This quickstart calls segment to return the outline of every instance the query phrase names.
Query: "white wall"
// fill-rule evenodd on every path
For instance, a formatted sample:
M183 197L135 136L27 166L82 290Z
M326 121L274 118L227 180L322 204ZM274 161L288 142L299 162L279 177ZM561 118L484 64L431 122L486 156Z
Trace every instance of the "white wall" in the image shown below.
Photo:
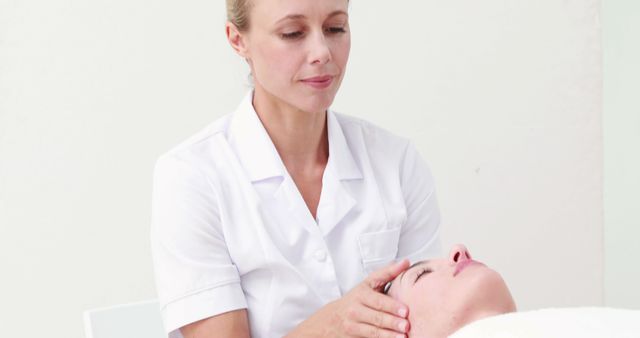
M367 118L415 140L435 171L443 213L445 243L465 242L476 257L484 259L504 274L521 310L544 306L598 305L603 303L602 192L601 81L600 2L595 0L569 1L546 0L488 1L461 0L414 2L410 11L404 6L390 6L388 1L354 1L352 6L354 45L348 76L336 105L338 109Z
M0 329L4 336L82 337L81 311L90 308L154 297L148 242L151 170L156 156L233 107L244 93L247 70L226 44L223 34L223 3L199 0L189 2L96 0L91 2L30 0L18 1L0 0L0 266L2 270ZM600 6L599 0L417 1L406 7L381 0L354 0L351 7L353 47L349 70L334 109L367 119L414 139L436 174L443 215L445 243L465 242L476 256L503 272L521 309L555 305L598 305L603 303L601 83Z
M605 232L605 301L608 306L633 308L640 309L640 263L640 253L638 249L640 242L640 215L638 211L640 200L638 193L640 189L640 102L639 98L640 78L640 11L640 2L632 0L608 1L603 2L604 31L605 99L604 120L605 178L604 182Z

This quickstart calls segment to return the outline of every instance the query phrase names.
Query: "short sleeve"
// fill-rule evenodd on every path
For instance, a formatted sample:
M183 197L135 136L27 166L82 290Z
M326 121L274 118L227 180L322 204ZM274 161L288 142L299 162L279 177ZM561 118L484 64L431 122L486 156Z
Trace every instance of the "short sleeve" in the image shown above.
M430 169L411 141L407 143L401 166L400 177L401 186L405 202L407 217L406 221L403 225L399 241L398 258L406 258L413 262L429 258L442 256L442 248L440 240L440 214L436 196L435 183Z
M214 186L207 177L187 162L172 155L165 155L157 161L154 173L152 207L151 245L158 296L165 328L171 338L182 338L179 328L199 320L230 311L248 307L240 284L239 274L229 255L223 234L220 218L219 206Z

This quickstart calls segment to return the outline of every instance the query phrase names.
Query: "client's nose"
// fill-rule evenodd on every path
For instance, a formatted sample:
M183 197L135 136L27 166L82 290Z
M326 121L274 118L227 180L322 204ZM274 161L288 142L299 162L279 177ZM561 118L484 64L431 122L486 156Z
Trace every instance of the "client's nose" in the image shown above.
M467 260L471 259L471 256L468 250L464 245L460 244L455 244L450 252L450 261L454 262L454 263L458 262L462 260Z

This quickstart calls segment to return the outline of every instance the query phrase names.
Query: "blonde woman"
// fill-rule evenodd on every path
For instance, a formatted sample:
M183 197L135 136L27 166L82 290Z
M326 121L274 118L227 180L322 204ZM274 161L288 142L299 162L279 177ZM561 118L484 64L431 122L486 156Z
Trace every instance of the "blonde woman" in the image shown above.
M433 179L424 161L409 141L361 120L329 110L345 74L350 48L348 0L227 0L228 21L225 30L232 49L247 62L255 85L233 113L224 116L159 158L154 175L152 246L158 292L167 333L174 337L404 337L410 328L407 305L382 293L383 286L409 267L408 261L440 256L438 210Z

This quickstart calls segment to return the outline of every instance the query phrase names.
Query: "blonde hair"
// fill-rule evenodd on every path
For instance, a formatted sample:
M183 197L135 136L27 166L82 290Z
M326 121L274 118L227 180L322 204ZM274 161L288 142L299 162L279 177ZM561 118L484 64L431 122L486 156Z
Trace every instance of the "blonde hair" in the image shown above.
M232 23L237 27L239 31L243 32L249 30L249 15L251 4L251 0L226 0L227 16L227 20ZM346 2L350 2L349 0Z
M239 31L247 31L249 27L249 14L251 5L250 0L226 0L227 16L227 20L232 23L237 27Z

